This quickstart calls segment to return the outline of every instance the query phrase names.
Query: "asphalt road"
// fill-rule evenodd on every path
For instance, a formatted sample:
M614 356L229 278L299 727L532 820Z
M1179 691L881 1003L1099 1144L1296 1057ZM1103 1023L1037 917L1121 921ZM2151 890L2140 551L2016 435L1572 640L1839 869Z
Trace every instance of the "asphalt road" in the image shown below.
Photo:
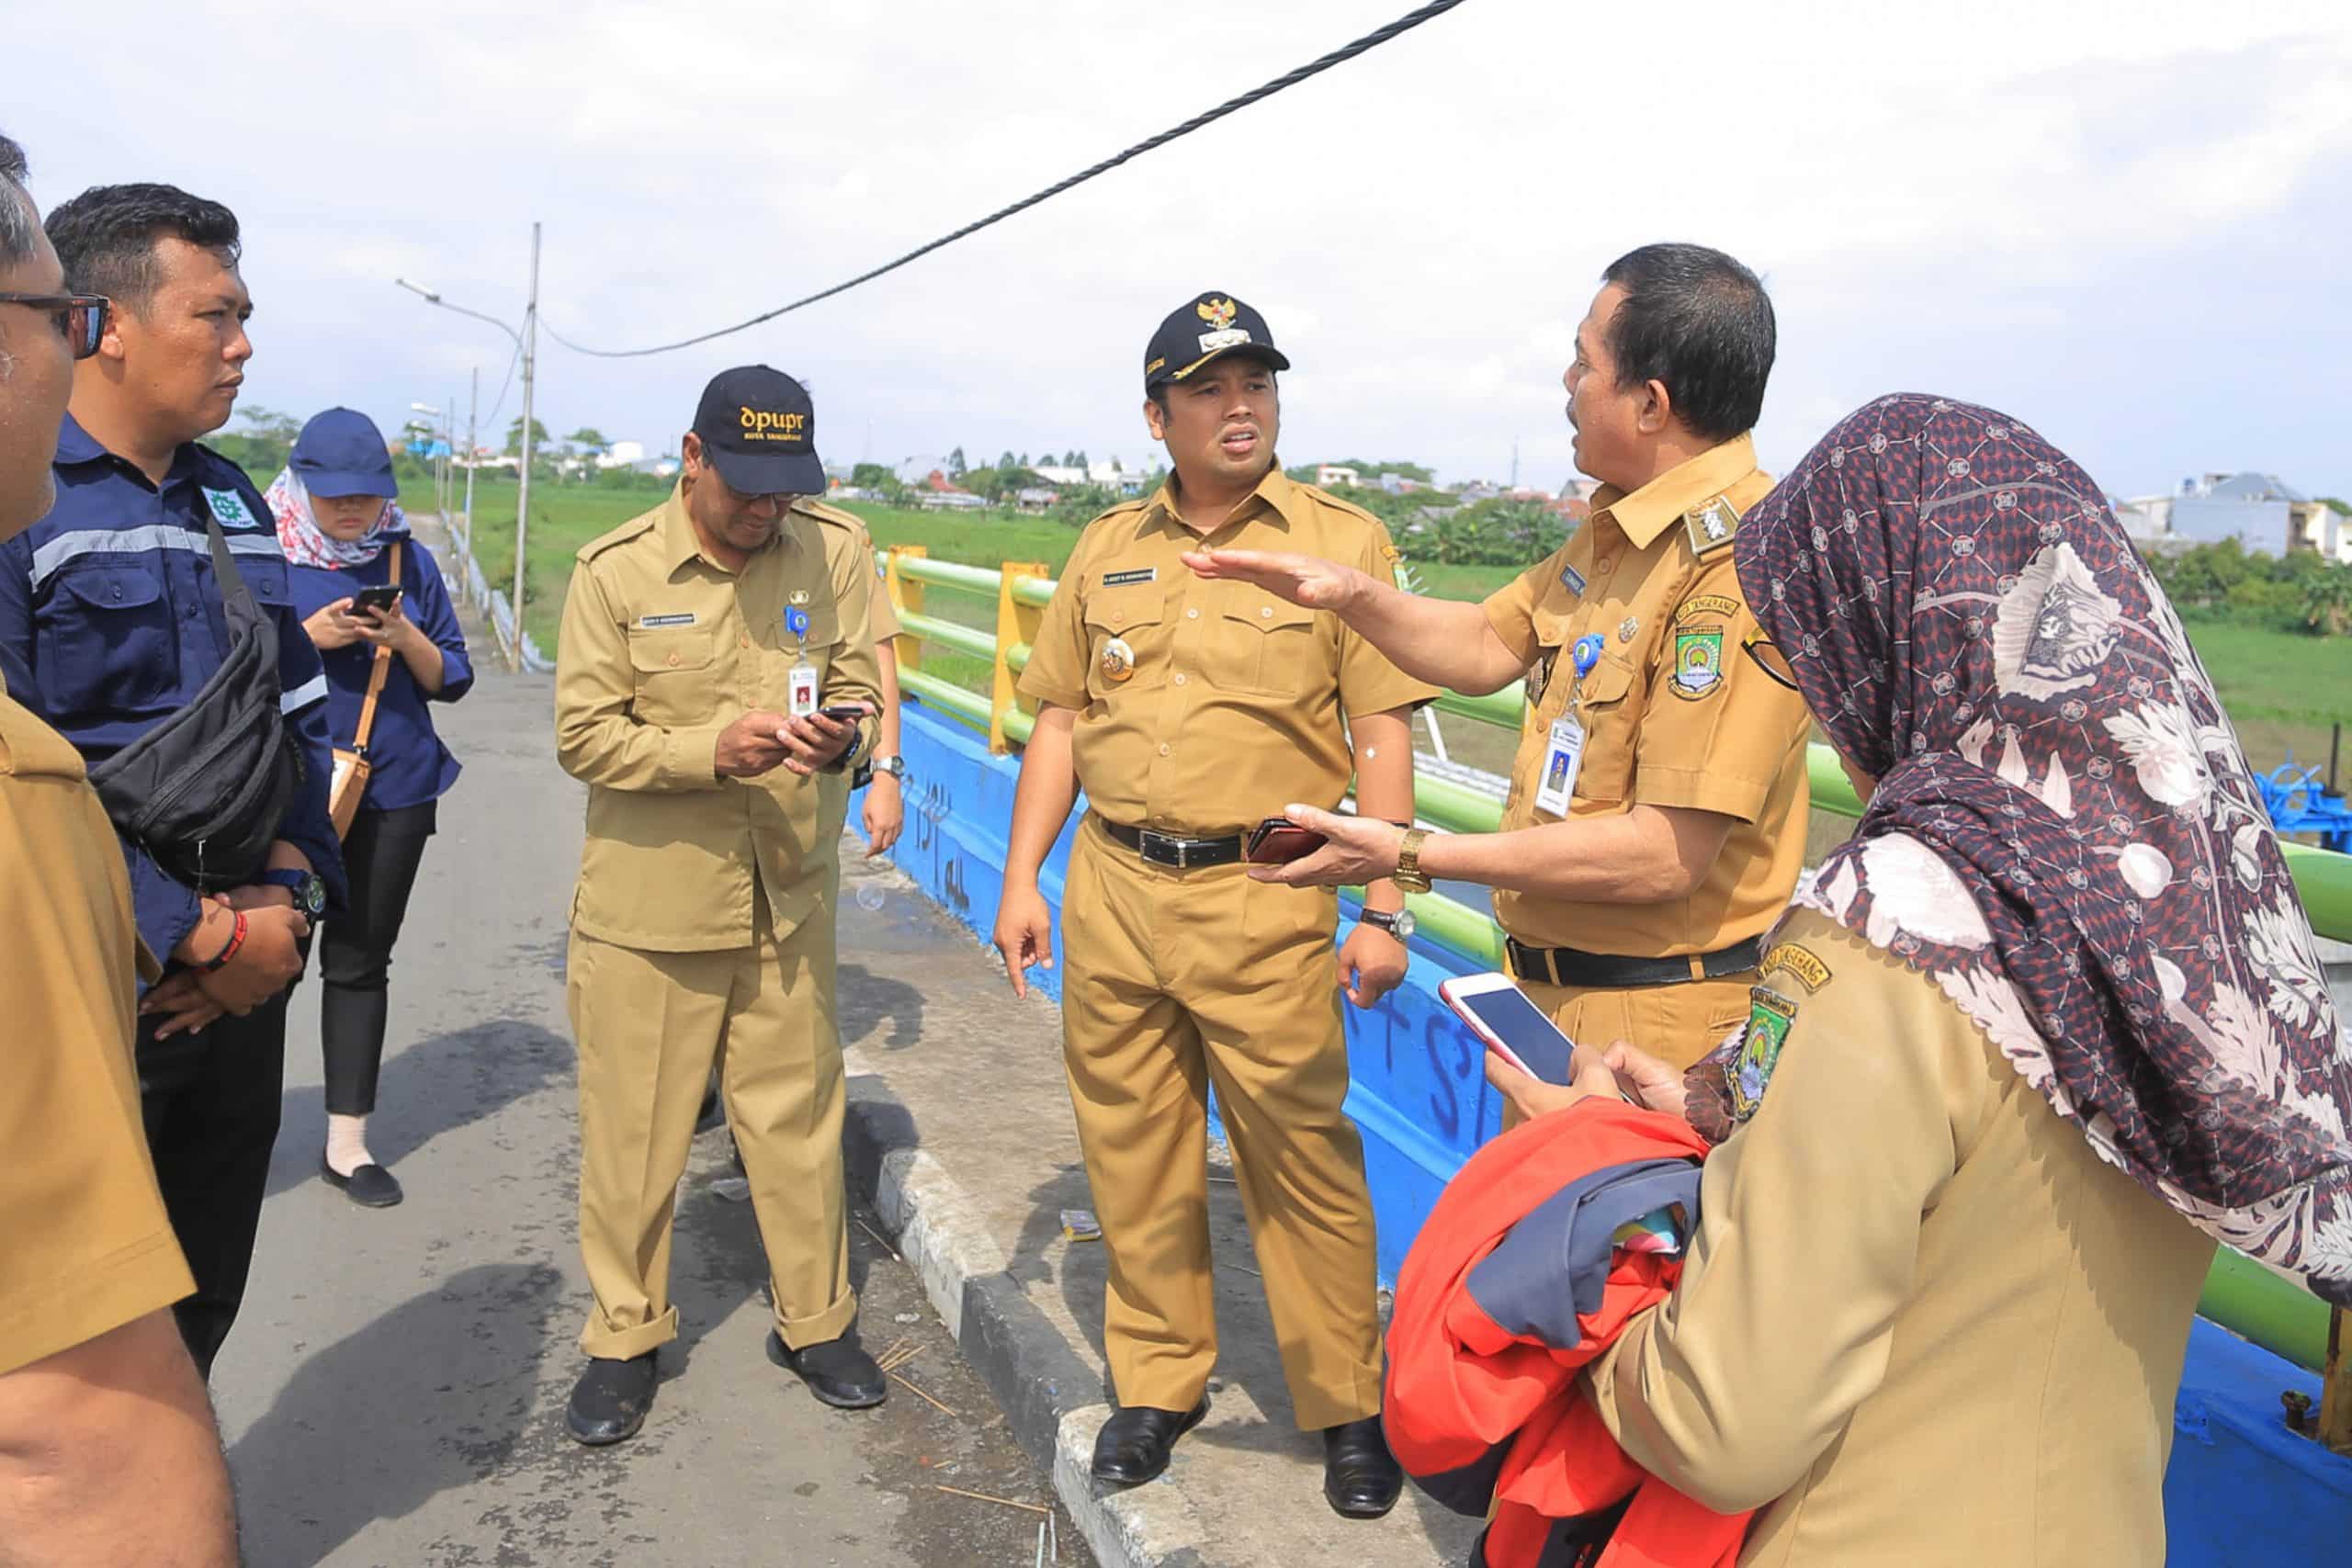
M906 1269L869 1230L853 1226L852 1253L868 1348L919 1347L897 1384L880 1411L828 1411L764 1359L765 1270L749 1208L715 1185L731 1174L723 1134L703 1136L681 1190L673 1294L683 1314L683 1340L664 1350L659 1404L640 1438L613 1450L582 1450L562 1434L561 1407L582 1362L575 1340L589 1300L575 1249L575 1092L561 976L568 897L578 849L581 792L551 761L548 681L486 674L474 694L438 716L467 773L445 803L393 968L393 1027L370 1141L406 1185L408 1202L390 1211L361 1211L315 1177L323 1134L314 983L296 994L281 1132L246 1308L215 1370L214 1387L253 1565L783 1563L796 1568L1034 1564L1052 1488L1015 1444ZM1067 1517L1056 1511L1059 1563L1091 1563Z

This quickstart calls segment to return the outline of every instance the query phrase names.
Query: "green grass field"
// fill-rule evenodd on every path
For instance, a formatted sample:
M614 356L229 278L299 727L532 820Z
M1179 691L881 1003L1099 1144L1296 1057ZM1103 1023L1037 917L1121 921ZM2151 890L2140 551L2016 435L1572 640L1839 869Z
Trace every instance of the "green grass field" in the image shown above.
M2352 638L2324 639L2218 621L2190 623L2189 629L2256 770L2267 772L2288 758L2325 766L2332 722L2352 720ZM561 601L575 551L584 543L660 502L661 492L541 484L534 485L525 620L541 650L553 656ZM938 558L992 568L1008 559L1042 561L1058 573L1077 541L1078 530L1046 519L1019 516L931 513L854 503L880 545L922 545ZM478 554L492 581L511 590L515 488L511 479L483 479L477 488ZM1459 761L1497 772L1508 772L1514 737L1490 726L1450 716L1442 720L1449 752ZM1481 598L1516 575L1513 568L1416 564L1424 591L1453 598ZM986 629L995 626L993 602L934 587L926 595L927 613ZM984 691L988 669L978 660L940 649L925 656L925 672Z

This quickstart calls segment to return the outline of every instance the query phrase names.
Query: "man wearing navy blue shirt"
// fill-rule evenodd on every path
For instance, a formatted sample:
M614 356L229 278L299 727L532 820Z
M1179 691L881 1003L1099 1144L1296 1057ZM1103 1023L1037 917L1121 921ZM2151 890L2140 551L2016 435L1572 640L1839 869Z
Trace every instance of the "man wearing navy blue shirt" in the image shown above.
M281 702L305 761L305 780L256 885L201 896L125 840L138 932L168 972L145 996L137 1053L143 1120L166 1206L198 1289L174 1309L195 1361L207 1375L242 1301L279 1116L287 987L300 975L309 920L343 897L341 860L327 806L332 764L322 662L292 606L288 567L260 495L243 472L195 440L227 422L252 349L243 327L251 303L239 274L237 221L226 209L163 185L98 186L52 210L46 226L73 290L109 296L114 307L97 354L79 362L52 468L58 503L43 522L0 547L0 678L96 765L190 702L220 664L229 631L208 547L207 515L217 520L253 596L277 621Z

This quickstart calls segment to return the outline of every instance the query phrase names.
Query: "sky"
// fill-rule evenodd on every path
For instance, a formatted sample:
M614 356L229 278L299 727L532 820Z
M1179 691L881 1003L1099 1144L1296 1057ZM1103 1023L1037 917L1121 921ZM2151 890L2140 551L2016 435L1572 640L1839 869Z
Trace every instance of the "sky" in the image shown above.
M1162 315L1211 288L1261 308L1295 369L1283 378L1283 460L1419 460L1452 480L1509 478L1555 489L1572 471L1559 377L1601 268L1635 244L1673 238L1722 246L1763 275L1780 316L1780 357L1757 437L1768 467L1786 469L1840 414L1887 390L1925 390L1991 403L2041 429L2120 495L2163 491L2204 470L2267 469L2310 493L2352 494L2352 8L2337 0L1740 4L1593 6L1555 0L1475 0L1378 50L868 286L726 340L647 359L593 360L542 338L537 411L559 438L582 425L672 452L708 376L763 361L809 382L829 462L1083 450L1144 467L1141 350ZM642 347L732 322L865 270L1388 21L1414 0L1216 0L1116 7L1081 0L864 0L854 6L569 0L326 7L266 0L116 0L94 48L13 49L0 128L27 145L44 207L99 182L164 180L228 203L243 222L256 346L244 401L300 416L343 402L396 426L412 400L463 405L477 368L485 423L513 356L507 337L395 288L396 275L518 324L527 294L532 220L542 222L541 320L591 346Z

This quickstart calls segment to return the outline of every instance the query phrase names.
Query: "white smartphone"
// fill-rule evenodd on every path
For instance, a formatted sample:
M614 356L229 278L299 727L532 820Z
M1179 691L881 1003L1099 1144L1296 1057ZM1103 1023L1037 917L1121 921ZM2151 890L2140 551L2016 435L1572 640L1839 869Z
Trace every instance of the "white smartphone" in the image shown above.
M1570 1080L1574 1044L1506 974L1491 973L1445 979L1439 987L1440 997L1492 1051L1521 1071L1544 1081L1566 1086Z

